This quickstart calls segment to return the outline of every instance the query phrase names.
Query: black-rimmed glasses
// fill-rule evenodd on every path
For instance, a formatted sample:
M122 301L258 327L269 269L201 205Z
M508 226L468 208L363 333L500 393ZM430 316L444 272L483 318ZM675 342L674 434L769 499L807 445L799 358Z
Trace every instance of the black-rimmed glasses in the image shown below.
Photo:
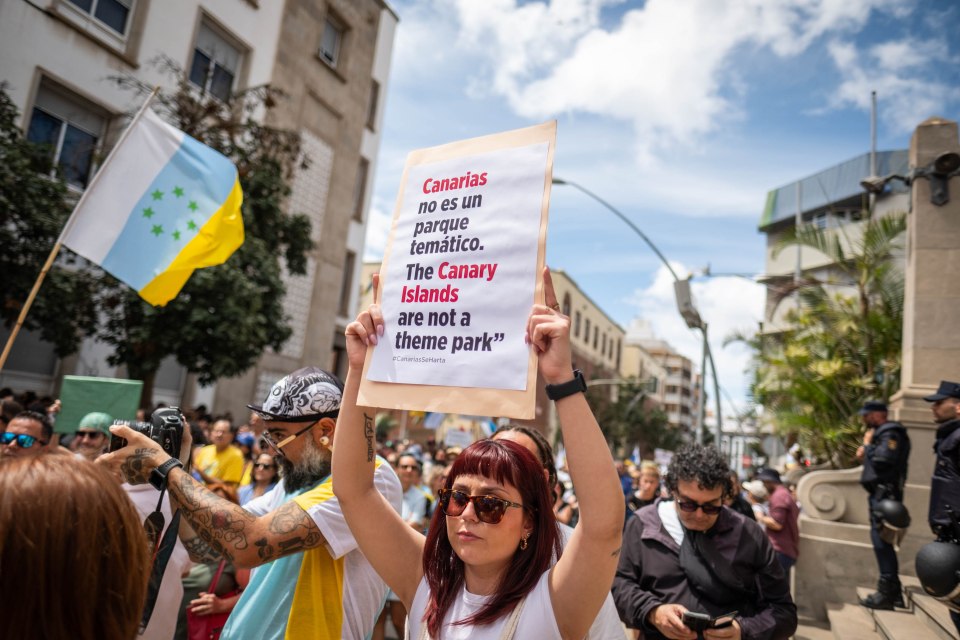
M439 499L440 508L445 515L457 517L463 513L468 503L473 503L478 520L490 524L496 524L501 521L508 507L524 508L524 505L488 495L471 496L461 491L449 489L441 489Z
M679 509L688 513L694 513L698 508L702 510L704 514L710 516L719 514L723 506L722 504L699 503L682 497L678 492L676 499Z

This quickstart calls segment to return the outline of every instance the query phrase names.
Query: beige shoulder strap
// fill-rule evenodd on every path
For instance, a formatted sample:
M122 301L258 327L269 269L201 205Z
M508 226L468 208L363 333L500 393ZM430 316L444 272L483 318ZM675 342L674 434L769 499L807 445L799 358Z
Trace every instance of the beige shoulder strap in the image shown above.
M504 627L499 640L513 640L517 629L521 613L526 601L526 596L523 597L514 608L507 620ZM418 636L418 640L432 640L427 634L427 627L421 620L420 632ZM409 635L409 619L405 632L405 640L410 640Z

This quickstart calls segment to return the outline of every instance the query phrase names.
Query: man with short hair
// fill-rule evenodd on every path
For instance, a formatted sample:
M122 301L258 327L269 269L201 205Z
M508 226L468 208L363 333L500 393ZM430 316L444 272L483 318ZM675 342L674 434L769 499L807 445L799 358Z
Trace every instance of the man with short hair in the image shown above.
M0 457L15 457L36 455L50 451L49 445L53 434L53 424L45 414L33 411L22 411L13 418L7 425L6 431L0 435Z
M729 467L715 447L692 444L685 446L674 454L665 480L673 499L642 507L630 520L624 533L623 545L612 591L621 619L627 626L641 630L646 640L674 639L693 640L699 636L682 620L685 612L706 614L713 619L736 611L730 624L703 630L705 640L736 639L785 639L792 635L797 625L797 610L790 596L788 580L769 541L761 529L722 504L730 489Z
M867 492L871 522L871 540L879 568L878 591L860 600L861 605L874 609L891 609L904 606L901 583L898 574L899 565L894 545L883 539L883 513L879 505L885 500L902 501L910 449L910 440L904 426L898 422L888 421L887 404L877 401L867 401L859 411L866 429L863 442L856 452L857 459L862 461L863 467L860 483Z
M206 484L217 481L221 481L235 487L240 483L244 469L244 457L242 451L233 444L234 432L231 422L227 419L217 419L211 427L211 444L203 447L197 452L194 461L195 469Z
M273 386L262 405L249 405L265 419L264 441L279 458L284 478L271 491L241 507L213 494L192 478L179 461L163 452L159 445L126 427L113 427L113 433L128 440L128 447L100 459L120 470L129 482L165 486L182 513L180 536L195 561L217 561L224 555L236 568L256 567L221 636L222 640L249 638L276 640L284 638L369 638L386 593L386 586L360 552L331 489L331 445L341 401L342 384L334 375L313 366L290 373ZM385 461L377 457L374 482L378 490L399 513L402 491L396 475ZM185 429L184 451L189 451L189 440Z
M757 519L764 527L786 575L796 563L799 553L799 534L798 527L799 509L789 490L783 485L780 475L775 469L765 468L758 473L758 478L762 483L768 494L768 513Z

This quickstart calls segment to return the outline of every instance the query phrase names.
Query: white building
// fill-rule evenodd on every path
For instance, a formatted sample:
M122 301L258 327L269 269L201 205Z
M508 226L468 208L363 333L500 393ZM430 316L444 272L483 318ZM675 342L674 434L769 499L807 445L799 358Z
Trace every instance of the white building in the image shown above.
M242 378L220 382L216 388L199 389L181 366L169 359L157 375L154 401L200 403L244 417L246 403L260 398L276 379L299 366L314 365L336 370L343 368L342 343L337 342L355 305L371 185L378 152L384 100L397 17L383 0L72 0L13 0L0 3L0 79L22 114L22 127L28 138L52 144L67 181L78 194L96 170L96 163L117 139L138 99L107 78L129 74L146 83L170 87L171 80L153 62L162 56L184 69L195 88L223 98L240 89L268 84L282 88L291 98L275 110L273 125L299 131L312 163L296 177L288 206L311 217L316 248L305 277L287 278L288 297L284 307L295 333L279 353L268 353ZM59 362L50 346L28 334L20 336L0 379L0 385L54 394L63 374L123 377L124 372L106 364L107 348L88 340L77 355Z

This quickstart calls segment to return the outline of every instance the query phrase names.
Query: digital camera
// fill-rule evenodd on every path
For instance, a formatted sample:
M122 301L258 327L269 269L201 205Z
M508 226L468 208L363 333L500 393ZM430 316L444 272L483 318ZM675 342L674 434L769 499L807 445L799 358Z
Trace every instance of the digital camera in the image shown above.
M161 446L164 451L173 458L179 458L183 431L183 422L180 409L176 407L164 407L158 409L151 414L150 422L115 420L114 424L127 426L136 431L145 435ZM112 434L109 449L112 452L127 446L127 440Z

